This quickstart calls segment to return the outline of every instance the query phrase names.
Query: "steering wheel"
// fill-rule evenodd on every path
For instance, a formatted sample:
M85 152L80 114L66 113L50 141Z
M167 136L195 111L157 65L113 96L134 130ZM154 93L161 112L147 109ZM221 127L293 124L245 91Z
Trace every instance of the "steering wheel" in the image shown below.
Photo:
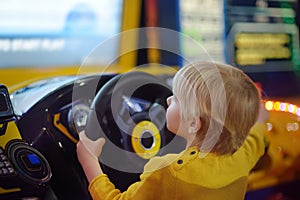
M103 170L109 176L111 180L120 190L124 190L133 182L138 181L138 175L143 171L143 167L150 158L154 156L161 155L171 152L178 152L182 150L184 145L184 141L168 131L165 125L166 98L172 94L170 87L161 79L155 76L142 72L135 71L118 75L107 82L99 91L93 101L87 120L86 133L89 138L95 140L103 136L106 140L99 160Z

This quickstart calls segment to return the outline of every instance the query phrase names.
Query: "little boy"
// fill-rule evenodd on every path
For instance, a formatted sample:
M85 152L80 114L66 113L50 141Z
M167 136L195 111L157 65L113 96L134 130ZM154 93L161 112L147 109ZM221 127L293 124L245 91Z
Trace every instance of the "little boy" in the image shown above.
M201 62L183 67L177 72L173 80L173 95L167 99L168 106L166 116L166 121L168 130L186 139L187 143L186 149L181 154L170 154L165 156L152 158L146 165L140 177L140 181L133 184L123 193L116 189L107 176L102 172L98 159L105 141L102 137L95 142L87 138L84 133L80 133L80 140L77 145L77 154L80 162L90 183L89 190L93 199L190 199L203 199L207 200L224 199L244 199L247 183L247 176L250 171L264 151L264 122L268 116L264 113L258 118L260 107L260 92L250 78L241 71L231 66L218 63L206 62Z

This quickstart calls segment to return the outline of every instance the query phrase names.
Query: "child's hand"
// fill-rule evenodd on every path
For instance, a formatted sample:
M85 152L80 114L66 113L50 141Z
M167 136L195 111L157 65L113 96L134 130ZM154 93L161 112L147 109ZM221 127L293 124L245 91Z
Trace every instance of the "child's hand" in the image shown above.
M266 110L265 105L263 102L261 104L258 118L257 123L263 123L267 122L267 121L269 118L270 114L268 110Z
M102 149L105 143L105 139L104 138L100 138L95 141L91 140L86 136L85 131L84 133L83 131L79 133L79 137L80 139L78 143L77 144L77 155L79 152L80 156L82 154L89 154L94 157L97 158L99 157L102 151Z
M101 169L98 161L98 157L99 157L102 151L102 149L105 143L105 139L104 138L100 138L95 141L89 139L84 132L80 132L79 135L80 140L77 144L77 156L79 161L82 166L85 173L89 181L89 182L94 178L99 175L103 173Z

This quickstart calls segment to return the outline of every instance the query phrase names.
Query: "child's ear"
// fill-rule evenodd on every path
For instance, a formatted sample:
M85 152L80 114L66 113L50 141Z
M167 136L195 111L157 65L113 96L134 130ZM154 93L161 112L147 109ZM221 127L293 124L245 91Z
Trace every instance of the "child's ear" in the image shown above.
M188 130L189 133L196 133L200 130L201 126L201 122L200 117L194 117L190 122Z

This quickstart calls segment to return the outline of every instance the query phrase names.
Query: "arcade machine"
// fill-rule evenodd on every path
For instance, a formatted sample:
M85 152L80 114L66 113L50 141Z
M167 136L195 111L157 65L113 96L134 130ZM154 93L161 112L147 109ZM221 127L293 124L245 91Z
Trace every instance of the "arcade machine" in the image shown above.
M246 199L299 199L300 195L296 192L299 187L299 163L300 153L299 142L300 132L299 128L300 114L300 71L299 26L299 1L293 0L286 1L264 0L234 0L198 1L191 0L187 1L180 1L181 32L191 37L206 49L212 60L228 63L244 71L255 81L262 91L266 109L270 111L270 119L267 125L269 130L265 133L266 143L266 152L251 173L249 177L248 191ZM201 54L207 57L202 58L199 52L189 49L190 43L183 41L181 46L183 53L188 60L208 59L207 54Z
M136 52L133 50L136 46L137 32L132 31L126 35L130 39L124 40L118 33L138 27L139 23L140 3L134 0L130 5L127 0L99 1L85 1L83 2L79 0L62 2L58 1L52 1L40 2L35 0L31 0L26 2L16 0L11 2L1 1L0 5L0 77L1 83L6 85L12 91L32 82L45 78L56 76L69 75L75 75L79 73L97 73L105 70L117 73L128 70L136 65ZM102 45L106 48L97 59L84 60L96 47ZM109 39L110 47L105 41ZM110 66L108 70L106 65Z
M79 130L99 130L90 124L97 119L103 125L102 130L114 145L130 153L121 153L113 148L106 150L107 155L101 163L117 186L123 190L133 181L137 180L138 174L130 173L140 169L151 156L163 154L174 149L160 149L175 141L164 128L165 97L170 95L170 78L177 68L195 60L213 60L229 63L245 71L263 90L266 108L271 111L271 116L266 134L266 153L250 174L247 199L288 198L298 198L297 194L285 190L285 184L292 188L298 185L299 175L299 119L300 95L298 71L299 67L299 31L295 23L295 9L297 1L270 1L172 0L159 1L155 0L133 1L126 0L102 1L95 5L91 0L84 4L77 1L62 4L58 1L49 1L47 5L31 0L46 15L29 20L32 15L27 15L26 11L34 8L27 1L17 4L3 3L0 7L0 30L8 30L0 32L0 81L8 86L10 95L5 88L2 97L10 96L11 104L7 100L3 105L13 105L11 110L6 114L7 106L0 107L1 132L0 143L4 153L2 157L8 167L12 166L17 186L5 184L15 183L10 180L0 182L0 199L15 198L24 198L33 196L43 199L90 199L87 189L87 182L76 157L75 148ZM46 182L35 184L28 184L24 187L22 176L8 152L19 148L19 144L26 149L27 154L17 154L22 158L17 161L31 171L43 163L49 163L49 176ZM137 46L137 32L124 30L144 26L156 26L178 31L194 40L180 40L188 37L180 37L167 40L152 29L145 33L145 37L139 36L139 46ZM163 75L165 80L138 72L133 72L123 75L118 73L130 71L135 65L144 65L148 67L139 67ZM132 94L130 90L133 86L130 80L134 80L139 83L148 82ZM127 174L120 173L124 168L112 168L108 165L121 160ZM114 93L112 88L117 88L115 110L108 108ZM156 49L158 44L173 47L174 53ZM146 40L153 48L143 52L142 48ZM50 26L40 26L40 20L48 18ZM203 51L199 52L190 46L197 42ZM100 42L100 48L94 52L88 50ZM184 145L182 140L176 140L175 144L176 148ZM50 18L47 12L50 8L57 18ZM158 67L148 68L149 63L162 64ZM20 17L10 18L11 13L21 13ZM119 30L130 34L125 37L119 36ZM17 20L8 24L4 17ZM113 35L117 35L112 41L104 42ZM146 11L140 16L141 6ZM11 145L12 141L17 141L16 145ZM142 129L138 128L135 124L140 124ZM134 134L128 136L127 131ZM120 123L123 128L118 127Z
M1 85L0 92L0 199L19 199L26 198L49 199L90 199L85 177L76 157L76 144L78 140L77 130L86 125L86 118L93 99L101 87L118 73L129 70L136 65L136 52L135 54L137 31L129 31L126 35L126 40L117 33L138 27L140 7L139 1L116 0L102 1L70 1L66 2L56 1L46 1L40 2L35 0L25 1L0 1L0 82L7 86ZM73 88L78 86L80 95L72 97ZM91 51L102 45L99 52ZM92 86L93 90L88 90L86 86ZM84 58L89 54L89 59Z
M2 82L9 86L10 94L6 93L6 98L10 97L14 115L14 120L10 124L14 125L14 130L8 129L0 138L0 145L5 151L19 149L20 142L15 146L6 146L17 139L23 142L36 153L22 154L17 154L22 160L18 162L32 171L44 161L51 171L48 182L38 187L23 188L23 184L6 179L5 183L0 181L0 199L15 198L37 198L46 200L83 199L91 199L88 190L88 183L76 156L76 145L79 131L85 130L89 137L93 138L93 133L100 133L102 137L107 137L107 143L100 160L103 169L118 188L123 191L133 182L137 181L145 163L152 157L156 155L162 155L168 152L175 152L174 146L178 152L184 145L184 141L168 131L165 126L165 119L166 97L171 95L170 87L158 77L138 71L131 70L136 64L136 49L142 47L137 47L137 31L132 29L139 26L140 1L115 0L103 1L87 1L83 4L80 0L61 4L57 1L40 2L31 0L42 12L34 12L36 8L25 2L14 3L6 2L0 7L1 11L0 26L6 27L0 31L0 54L1 64L0 77ZM40 20L46 19L47 26L40 26ZM53 18L49 18L48 10L55 14ZM94 126L94 122L99 122L102 127ZM147 31L140 31L148 37ZM7 155L4 161L8 163ZM133 71L123 75L126 71ZM135 89L137 82L139 87ZM12 22L7 25L6 21Z

